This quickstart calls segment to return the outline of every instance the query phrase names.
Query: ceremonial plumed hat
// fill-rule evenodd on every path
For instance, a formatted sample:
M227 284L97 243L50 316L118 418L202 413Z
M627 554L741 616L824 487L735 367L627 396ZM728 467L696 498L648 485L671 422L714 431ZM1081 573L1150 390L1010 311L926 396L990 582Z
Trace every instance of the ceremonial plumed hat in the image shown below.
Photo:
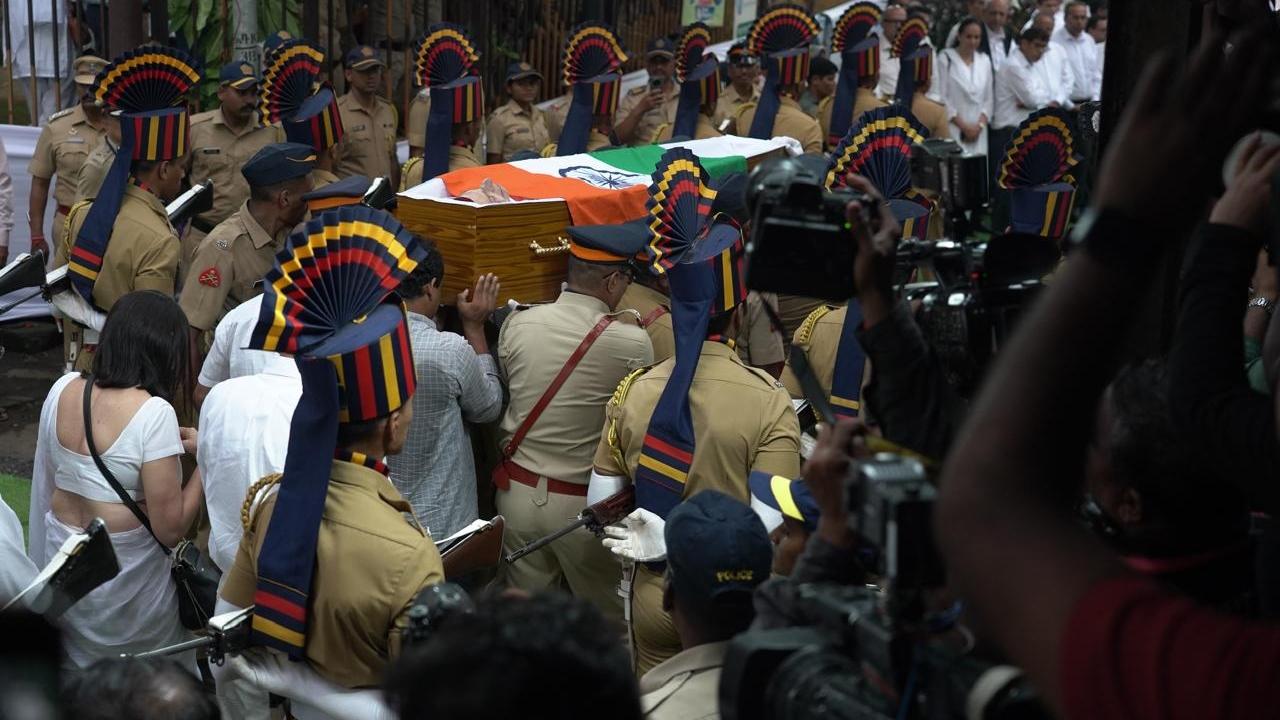
M304 39L290 39L282 42L277 48L264 74L260 97L260 112L265 122L279 122L283 128L287 139L291 142L308 145L319 153L341 142L344 132L336 96L331 87L322 83L324 53Z
M711 43L711 32L704 23L693 23L683 30L676 46L676 79L680 85L680 92L672 135L693 138L696 134L698 116L703 108L714 107L718 99L720 87L718 59L707 50Z
M795 4L782 4L773 7L755 21L747 38L747 51L765 60L766 80L748 133L750 137L765 139L772 137L774 121L781 103L779 92L780 86L802 83L808 78L809 44L820 32L818 25L803 7Z
M118 111L121 124L121 145L97 195L73 243L69 259L72 287L86 300L92 303L92 290L101 267L134 161L166 161L185 157L189 144L189 119L186 105L188 92L202 79L198 63L186 53L174 48L152 46L129 51L118 56L98 74L92 92L96 104Z
M478 74L479 54L462 26L451 23L438 23L429 27L419 42L417 71L420 84L430 88L431 104L426 128L422 178L424 182L448 171L453 125L471 122L484 116L483 84Z
M891 106L874 109L863 114L830 156L825 182L828 188L845 187L849 175L860 175L869 179L886 199L896 218L903 223L903 237L924 238L931 209L929 205L920 201L911 188L911 147L929 137L929 131L904 107Z
M1059 238L1065 234L1073 206L1076 180L1070 173L1077 162L1074 151L1075 120L1071 114L1059 108L1044 108L1033 113L1017 128L1006 147L997 182L1000 187L1011 191L1011 230L1016 233L1034 234L1049 238Z
M572 98L557 146L557 155L569 155L585 152L594 117L598 114L612 115L617 108L621 86L621 67L629 57L611 28L595 22L586 22L575 27L567 38L564 54L564 82L572 88Z
M362 206L349 206L323 212L306 223L305 229L292 235L265 278L266 288L259 317L248 347L294 356L304 390L292 417L288 447L278 495L279 506L289 511L272 514L258 559L258 577L252 633L254 641L286 652L294 660L304 656L317 537L333 459L337 458L382 469L380 461L354 453L337 453L338 424L379 420L410 401L416 382L404 306L394 292L426 254L415 238L387 213Z
M872 31L880 20L882 10L873 2L856 2L844 11L834 26L831 45L831 53L840 55L842 60L835 95L832 101L832 111L829 129L828 144L834 147L844 137L853 121L852 114L860 81L879 72L879 38Z

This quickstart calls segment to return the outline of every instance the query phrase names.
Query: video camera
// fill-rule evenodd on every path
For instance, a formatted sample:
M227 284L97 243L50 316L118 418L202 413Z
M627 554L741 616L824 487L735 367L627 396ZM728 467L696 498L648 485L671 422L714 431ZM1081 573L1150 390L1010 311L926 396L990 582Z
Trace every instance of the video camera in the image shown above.
M814 583L797 585L793 612L807 619L803 626L743 633L731 641L720 684L720 714L727 720L762 720L770 718L907 718L929 720L974 717L995 720L1049 717L1018 671L973 658L970 635L954 631L959 614L954 606L939 612L929 611L929 602L945 578L932 538L931 519L936 493L919 461L883 452L863 462L845 483L850 522L867 551L867 567L881 577L881 587Z
M429 586L419 592L408 612L408 625L402 632L402 639L405 646L424 643L428 640L436 629L454 617L475 613L475 602L458 583L444 582Z

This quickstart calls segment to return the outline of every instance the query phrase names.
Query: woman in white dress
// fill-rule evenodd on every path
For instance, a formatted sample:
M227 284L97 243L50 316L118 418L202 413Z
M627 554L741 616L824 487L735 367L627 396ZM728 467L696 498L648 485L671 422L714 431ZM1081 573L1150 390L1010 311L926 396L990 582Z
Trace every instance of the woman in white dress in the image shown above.
M184 452L196 452L196 431L180 428L172 404L189 366L187 319L173 298L155 291L138 291L120 297L108 314L93 361L91 408L92 437L102 461L148 517L155 539L139 521L97 468L87 445L83 406L87 380L76 372L65 375L54 384L43 406L36 449L29 527L29 557L38 566L45 566L66 538L99 517L105 521L120 567L119 575L81 598L62 618L63 642L71 665L83 669L97 659L158 648L190 637L179 622L176 588L170 574L170 560L156 540L171 548L179 542L191 524L204 497L198 470L184 487L180 459Z
M979 50L982 35L980 21L968 16L959 24L955 44L941 53L938 63L938 75L942 96L948 112L951 137L961 144L966 154L986 154L988 146L987 134L990 121L994 114L994 77L990 57Z

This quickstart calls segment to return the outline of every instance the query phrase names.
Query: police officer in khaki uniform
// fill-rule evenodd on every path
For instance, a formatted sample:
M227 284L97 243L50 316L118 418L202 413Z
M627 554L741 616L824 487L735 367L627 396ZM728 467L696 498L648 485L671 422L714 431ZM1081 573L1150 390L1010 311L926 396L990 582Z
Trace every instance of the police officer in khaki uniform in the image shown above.
M261 103L267 121L280 124L287 142L311 146L315 155L311 177L312 186L318 188L336 182L343 128L337 98L332 87L325 83L312 58L321 52L304 40L289 39L281 42L280 47L287 47L285 51L274 53L266 66L267 70L261 88ZM287 52L296 48L299 52ZM301 81L308 76L309 82Z
M902 60L901 72L899 76L897 100L905 105L909 104L912 113L930 132L930 137L945 139L949 138L949 120L946 107L925 96L932 87L932 66L934 55L932 46L923 45Z
M91 56L82 56L75 61L75 86L81 97L80 102L72 108L53 114L41 131L28 167L31 178L28 214L31 236L32 250L44 250L47 259L51 254L45 240L45 215L51 180L56 173L57 179L54 189L55 212L52 225L54 248L61 246L65 239L66 226L65 219L74 203L80 170L90 152L106 136L105 113L94 101L90 92L96 76L107 64L105 60Z
M103 120L104 134L87 155L79 171L75 189L75 204L95 198L101 187L108 171L113 162L121 141L121 133L120 120L104 109Z
M488 121L486 146L487 162L491 164L509 161L515 153L528 150L540 154L551 141L546 114L533 104L537 101L543 79L540 73L527 62L515 62L508 66L506 84L509 98L506 104L494 110Z
M338 100L345 135L341 145L341 159L337 173L340 178L352 175L364 175L368 177L387 177L398 188L400 181L400 166L396 159L396 137L398 114L393 104L378 95L385 69L384 63L375 50L368 46L357 46L347 53L345 60L345 75L349 91Z
M504 459L494 473L497 510L507 521L504 549L506 553L563 527L586 506L592 463L604 418L604 406L620 381L629 373L652 363L652 346L633 311L617 309L634 271L630 261L639 249L615 234L571 227L567 289L554 302L517 311L502 326L497 350L511 398L500 424ZM622 623L622 603L616 589L621 573L617 564L589 531L581 529L501 569L501 579L506 585L534 591L566 584L573 594L591 601L610 617ZM570 373L557 389L552 383L567 365Z
M233 213L249 197L249 188L240 171L246 161L264 146L285 140L280 127L264 124L258 114L259 80L255 69L247 63L233 62L222 66L219 75L219 108L192 116L191 124L192 156L189 170L192 183L197 184L211 178L214 182L212 209L193 218L182 245L182 266L185 273L197 248L206 235Z
M563 66L567 68L566 81L571 85L570 99L562 114L554 113L560 126L556 134L556 142L542 151L543 156L562 156L588 152L618 144L613 120L618 111L623 65L628 59L612 29L605 25L589 22L574 28L566 45Z
M179 241L167 218L165 204L180 194L189 159L189 139L185 131L188 120L182 101L200 79L193 60L186 53L171 48L151 47L143 55L121 56L104 70L105 81L98 89L103 95L120 98L122 145L95 200L74 206L68 217L68 252L59 254L58 264L68 263L72 290L102 311L109 311L118 298L131 291L149 289L171 294L175 291L179 256ZM131 72L111 73L118 63L163 63L174 70L156 81L138 84ZM96 333L85 332L85 352L72 351L78 370L92 367L92 347L96 345Z
M408 110L405 131L410 157L419 157L424 153L426 135L425 131L430 109L430 89L426 86L419 88L411 100Z
M743 135L745 131L739 131L736 125L736 118L742 107L758 100L759 94L756 81L760 74L759 59L746 51L745 42L739 42L730 47L727 54L729 86L720 94L711 121L718 131L727 134Z
M714 490L696 494L673 510L665 522L664 533L667 569L663 606L679 621L681 651L640 677L641 702L645 717L654 720L684 720L719 716L719 684L725 657L732 637L749 629L753 617L752 602L753 590L769 578L774 549L761 519L746 503Z
M656 226L665 229L650 245L670 283L676 347L675 357L631 374L618 387L607 408L605 425L595 454L591 497L605 497L631 482L636 487L637 506L663 517L683 499L709 488L748 502L747 476L754 469L794 477L799 471L799 424L786 390L766 372L743 365L734 348L738 308L747 295L739 270L745 249L739 226L709 212L699 213L698 202L680 203L686 193L706 198L705 173L687 148L669 149L657 166L649 195L655 197L659 187L681 189L663 192L663 205L654 211ZM656 569L639 565L631 591L632 623L638 675L678 652L680 647L669 617L662 607L662 576ZM697 166L698 174L683 168Z
M634 146L654 143L661 125L674 123L680 91L674 81L674 44L669 37L659 37L650 41L646 49L645 66L648 73L648 79L645 85L630 89L620 101L615 118L614 128L618 138L622 143Z
M248 490L244 511L246 527L235 560L220 589L220 608L255 606L250 643L302 660L325 681L351 689L379 686L389 663L396 659L415 598L424 587L443 581L443 565L433 542L413 516L411 508L391 483L383 457L401 452L410 422L415 382L405 314L399 301L388 302L384 292L367 293L360 288L397 286L422 256L415 240L390 215L380 212L364 220L380 231L372 234L363 223L341 222L337 212L321 216L333 233L314 235L307 245L289 249L293 261L320 245L330 244L330 265L319 270L321 281L307 287L293 287L290 276L273 277L273 286L304 310L289 318L291 327L302 332L327 330L325 342L299 366L304 394L292 416L289 447L282 474L268 476ZM284 317L277 315L260 322L254 333L253 349L283 351ZM356 261L356 242L384 244L387 250ZM344 300L336 303L313 294L321 286ZM399 264L389 264L384 257L399 257Z
M836 362L841 346L842 331L849 312L848 306L834 306L825 304L812 311L795 333L790 344L805 352L809 364L819 384L831 399ZM861 408L861 391L870 381L870 363L864 359L861 369L857 370L859 380L841 396L842 400L833 402L833 410L847 409L851 415L857 415ZM781 380L793 398L802 400L805 396L803 388L792 366L788 363L782 374ZM854 338L853 345L844 352L861 353ZM860 311L855 310L855 322L860 322Z
M482 78L477 74L467 73L458 78L459 69L467 70L475 60L460 49L455 36L429 33L420 54L428 58L420 69L421 75L429 82L431 105L435 112L428 114L425 136L427 144L422 157L411 157L402 169L400 190L405 190L450 171L482 165L472 150L479 139L485 108Z
M818 119L829 150L835 148L864 112L887 104L876 96L875 89L879 82L880 62L879 38L873 31L881 15L875 6L867 3L858 3L847 10L854 16L840 26L845 28L845 36L832 39L832 52L840 54L842 61L835 94L823 100L818 106ZM832 125L832 115L837 105L848 115Z
M809 68L809 43L819 32L816 22L806 14L796 11L795 6L783 5L770 10L756 20L749 37L762 39L758 47L749 46L748 50L761 55L766 71L766 81L756 105L743 105L735 122L739 135L767 139L777 136L791 137L801 143L804 153L821 153L824 141L817 119L805 113L798 102L807 80ZM789 32L775 32L773 26L789 26ZM796 31L807 33L809 38L797 38Z
M294 143L279 143L266 146L252 157L241 170L250 188L250 196L232 216L218 225L202 242L187 273L179 301L195 336L211 330L226 312L262 292L260 281L271 267L290 230L302 221L307 211L304 195L312 188L309 177L315 158L314 150L310 146Z

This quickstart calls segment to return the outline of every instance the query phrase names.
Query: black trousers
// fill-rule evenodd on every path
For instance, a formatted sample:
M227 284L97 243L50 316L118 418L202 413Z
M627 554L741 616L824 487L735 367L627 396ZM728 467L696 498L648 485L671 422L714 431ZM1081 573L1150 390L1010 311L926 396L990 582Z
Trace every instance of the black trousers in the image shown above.
M991 228L994 235L1002 234L1007 230L1011 220L1011 204L1009 192L999 187L997 181L1008 143L1013 137L1016 127L999 128L991 127L988 133L989 150L988 155L989 170L991 174L990 185L991 209Z

